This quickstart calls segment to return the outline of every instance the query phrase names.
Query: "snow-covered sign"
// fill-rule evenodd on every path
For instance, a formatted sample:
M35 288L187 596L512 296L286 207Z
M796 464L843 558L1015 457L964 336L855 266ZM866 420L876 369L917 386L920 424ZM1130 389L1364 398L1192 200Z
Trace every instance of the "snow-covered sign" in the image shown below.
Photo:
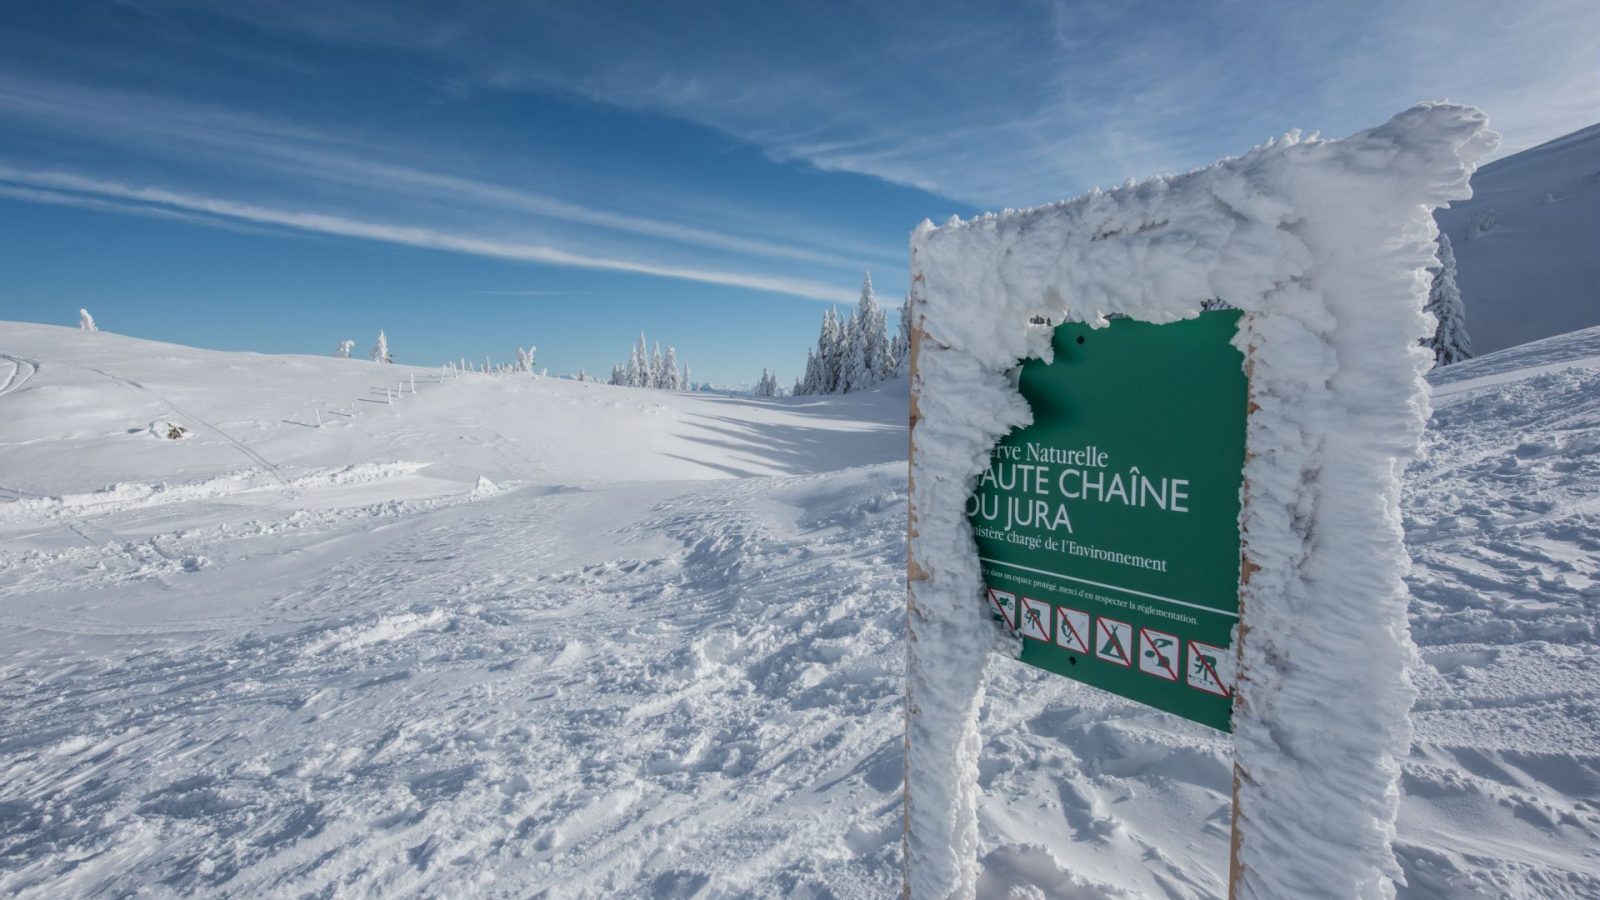
M1242 627L1231 645L1208 632L1112 617L1129 677L1231 701L1236 779L1229 893L1239 898L1383 896L1400 873L1392 849L1400 756L1408 751L1412 699L1398 478L1426 423L1428 353L1418 345L1434 324L1423 312L1434 254L1432 210L1468 195L1472 168L1497 142L1480 111L1454 104L1424 104L1341 141L1289 136L1206 168L1040 208L919 227L912 236L912 442L905 866L907 895L914 899L974 897L978 881L978 720L988 659L1032 642L993 622L967 502L1003 437L1034 421L1035 411L1016 387L1015 371L1027 359L1052 359L1055 329L1035 322L1079 322L1109 336L1112 315L1158 325L1196 318L1213 297L1239 310L1230 339L1248 368L1248 421L1237 527L1245 552L1237 583ZM1087 602L1056 607L1056 625L1074 624L1068 642L1099 641L1104 620ZM1033 585L1022 596L1046 600Z
M1231 689L1219 693L1190 691L1179 679L1180 637L1228 649L1239 616L1240 500L1248 403L1243 354L1232 344L1241 312L1219 309L1179 322L1157 325L1120 317L1101 329L1073 322L1054 329L1052 360L1032 359L1022 367L1018 388L1035 415L1032 424L1012 431L997 443L967 505L986 585L995 590L1025 593L1041 610L1035 623L1026 616L1015 626L1023 637L1017 656L1021 661L1225 731L1232 712ZM1138 666L1134 666L1132 632L1110 653L1103 640L1092 655L1051 640L1047 627L1053 605L1076 610L1139 633Z

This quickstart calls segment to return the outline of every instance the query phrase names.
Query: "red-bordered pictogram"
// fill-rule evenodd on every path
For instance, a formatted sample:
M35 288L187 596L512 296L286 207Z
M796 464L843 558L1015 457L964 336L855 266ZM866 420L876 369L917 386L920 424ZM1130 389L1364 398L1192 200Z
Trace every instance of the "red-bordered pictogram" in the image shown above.
M1089 640L1090 636L1090 615L1085 612L1065 607L1057 607L1058 621L1056 629L1056 643L1061 647L1073 652L1086 654L1090 652Z
M1132 626L1123 622L1102 617L1096 621L1096 655L1099 659L1117 665L1127 667L1132 665L1132 645L1134 636Z
M1016 629L1016 596L1009 592L999 591L991 588L987 591L989 600L995 609L1003 618L1009 628Z
M1024 636L1047 643L1050 639L1050 633L1052 614L1051 605L1047 602L1023 596L1020 610L1019 629Z
M1179 680L1179 665L1180 645L1177 636L1144 627L1139 629L1139 668L1141 672L1166 680L1175 681Z
M1188 647L1188 664L1186 668L1186 682L1189 686L1218 696L1227 697L1232 696L1231 668L1228 648L1216 646L1192 640L1186 642Z

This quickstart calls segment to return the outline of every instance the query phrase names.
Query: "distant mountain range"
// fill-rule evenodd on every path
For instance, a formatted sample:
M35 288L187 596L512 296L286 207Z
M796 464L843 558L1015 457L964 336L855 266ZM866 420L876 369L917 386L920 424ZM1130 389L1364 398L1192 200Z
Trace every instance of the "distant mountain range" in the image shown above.
M1598 124L1484 166L1473 179L1474 198L1437 212L1436 221L1451 239L1458 263L1458 282L1467 312L1467 329L1479 354L1600 324L1600 128Z

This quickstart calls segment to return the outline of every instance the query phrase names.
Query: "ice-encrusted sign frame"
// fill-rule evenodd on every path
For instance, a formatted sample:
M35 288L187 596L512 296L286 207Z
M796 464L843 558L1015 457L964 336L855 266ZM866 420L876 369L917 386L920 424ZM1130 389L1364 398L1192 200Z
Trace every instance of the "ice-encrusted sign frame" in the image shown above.
M1433 326L1423 310L1434 253L1433 209L1468 196L1472 168L1497 143L1482 112L1437 102L1413 107L1380 126L1337 141L1289 135L1212 166L1044 207L917 227L911 238L913 318L906 763L905 894L916 900L973 897L978 881L978 713L989 655L1002 639L981 598L981 574L965 504L998 439L1032 416L1007 374L1025 359L1049 355L1049 329L1027 327L1033 317L1101 323L1113 313L1160 324L1194 316L1205 298L1219 297L1243 311L1234 341L1249 361L1251 405L1241 527L1250 576L1241 580L1242 629L1233 720L1236 781L1230 895L1241 898L1392 896L1399 870L1392 852L1400 757L1409 750L1412 688L1399 494L1401 470L1418 445L1429 409L1424 374L1433 360L1418 342Z

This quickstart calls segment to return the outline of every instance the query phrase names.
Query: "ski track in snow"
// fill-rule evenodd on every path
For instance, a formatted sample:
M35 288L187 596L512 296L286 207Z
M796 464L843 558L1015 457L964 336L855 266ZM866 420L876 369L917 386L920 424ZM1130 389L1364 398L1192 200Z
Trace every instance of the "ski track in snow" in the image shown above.
M0 894L23 896L887 897L898 894L903 680L905 467L887 454L816 474L689 480L641 461L632 482L563 481L563 468L590 449L506 426L400 410L397 447L444 441L523 475L487 489L447 465L370 460L272 471L217 445L212 468L183 479L128 478L111 487L13 491L0 510ZM1600 897L1600 504L1600 328L1437 372L1434 422L1406 489L1413 631L1420 648L1416 741L1404 768L1399 844L1407 898ZM1224 736L998 658L983 715L982 897L1222 897L1232 769ZM772 426L746 441L738 407L722 406L703 464L746 473L760 465L761 440L791 468L853 433ZM695 420L684 397L618 390L594 408L644 397L637 444ZM565 404L569 386L504 395L502 381L450 382L450 402ZM839 401L811 411L834 427L867 409ZM70 546L50 535L62 522L83 530ZM149 453L194 450L140 437ZM25 471L5 478L26 487L44 476Z
M8 354L0 353L0 396L19 390L35 373L38 367L35 361L26 359Z

